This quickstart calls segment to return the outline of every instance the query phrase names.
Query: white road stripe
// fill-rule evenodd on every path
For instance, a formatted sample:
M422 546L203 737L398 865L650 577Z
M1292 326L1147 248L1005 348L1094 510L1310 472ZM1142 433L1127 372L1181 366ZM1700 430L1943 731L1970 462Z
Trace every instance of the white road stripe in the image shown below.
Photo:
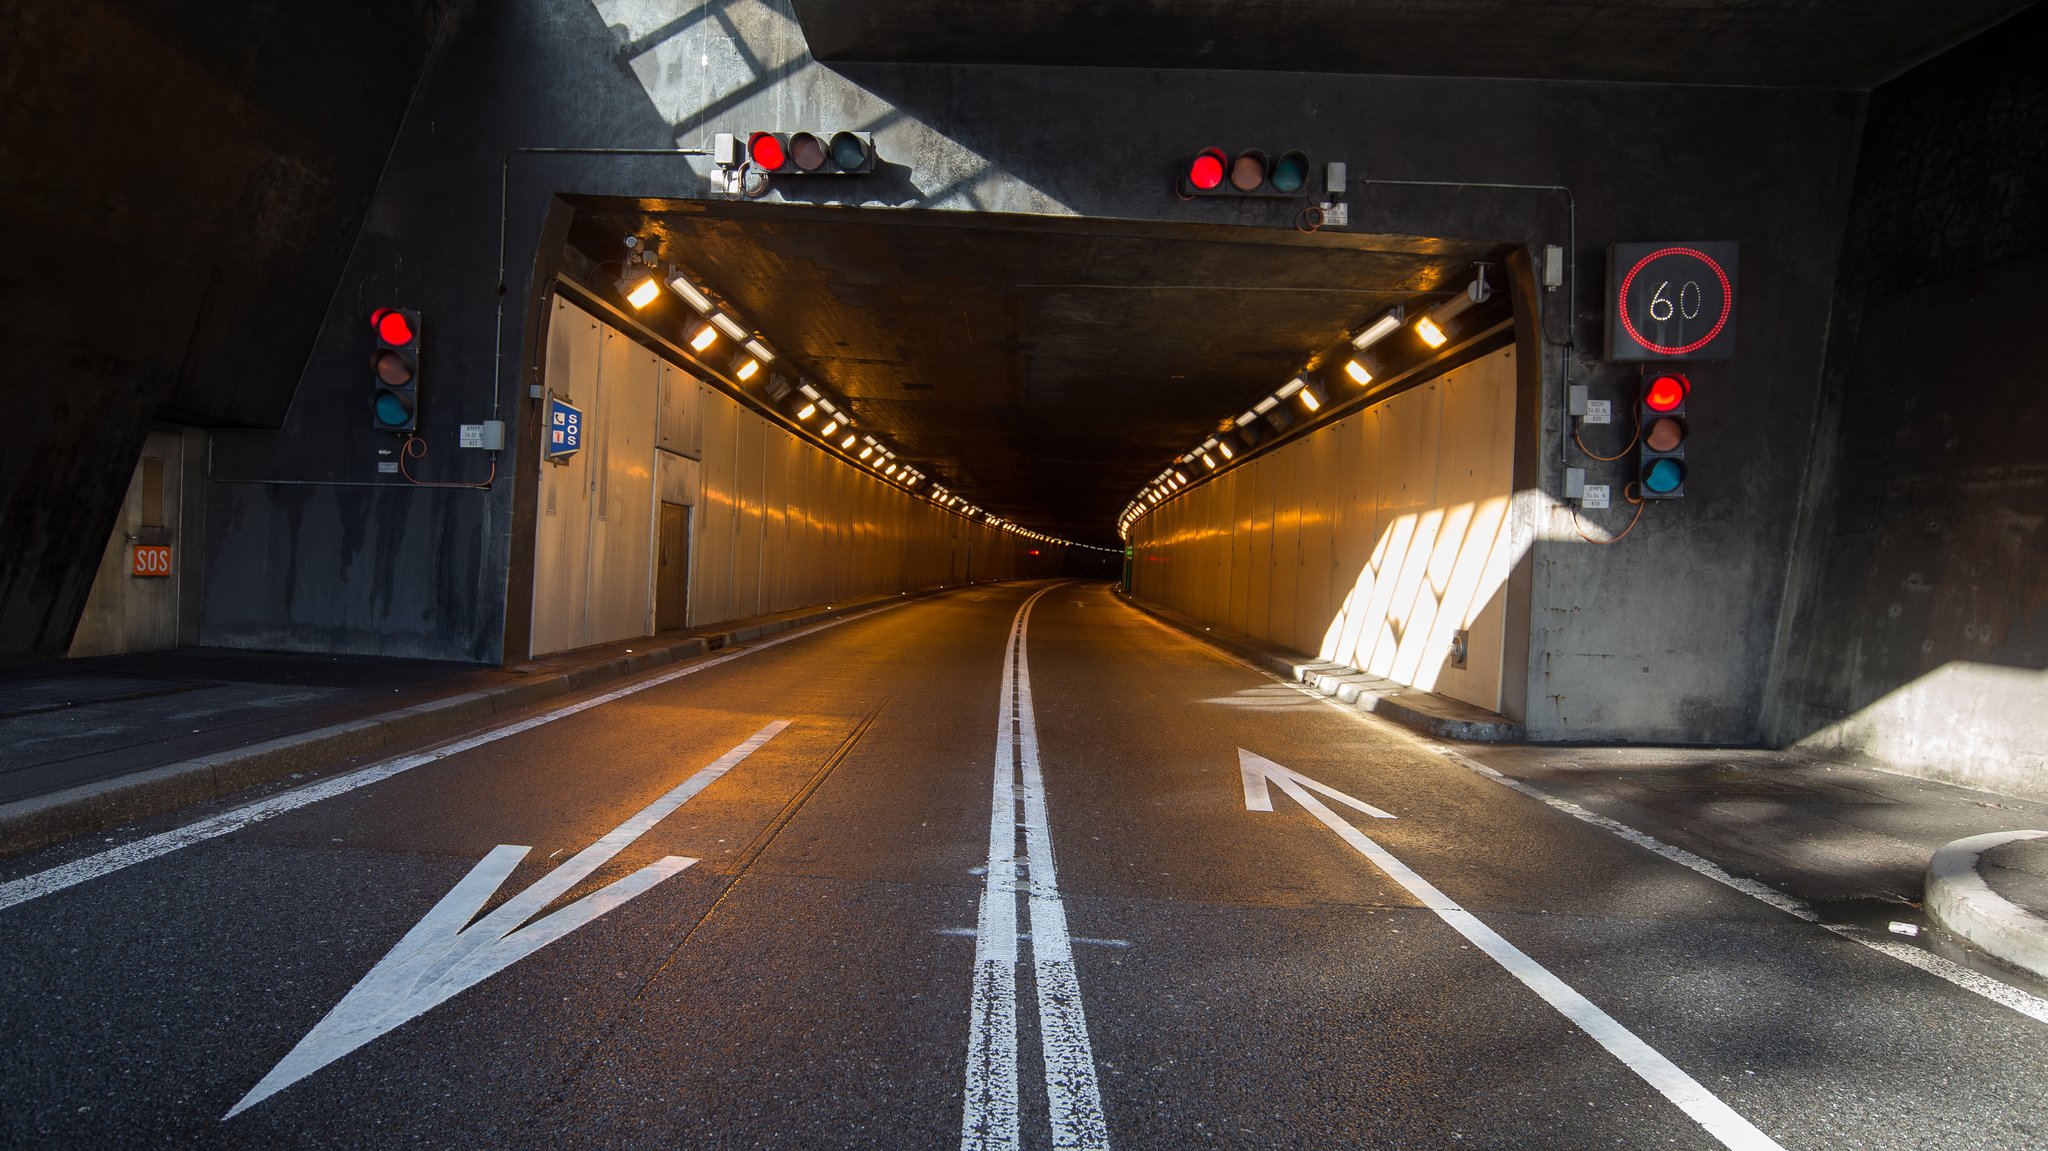
M424 752L390 759L320 782L271 797L174 830L131 842L63 865L0 884L0 911L211 839L230 834L252 824L388 779L417 767L441 760L776 646L903 605L896 603L868 612L827 621L650 678L606 694Z
M1501 936L1307 792L1292 775L1274 777L1272 781L1453 928L1537 994L1708 1131L1725 1146L1736 1151L1784 1151L1779 1145L1627 1028Z
M1026 636L1030 609L1058 585L1037 591L1021 606L1013 622L1001 685L990 828L990 852L979 916L961 1144L963 1151L1015 1151L1021 1141L1018 1093L1019 1064L1015 970L1019 945L1018 916L1017 835L1022 824L1029 877L1030 942L1039 1009L1041 1042L1053 1147L1078 1151L1108 1151L1108 1135L1052 853L1029 682Z
M1757 881L1737 877L1708 860L1507 776L1450 748L1333 699L1249 661L1221 651L1133 608L1138 617L1222 660L1237 665L1285 685L1379 731L1396 733L1469 769L1695 871L1704 876L1830 932L1915 967L1974 994L2048 1025L2048 1000L1917 947L1851 925L1828 923L1806 903Z
M1830 932L1915 967L2044 1024L2048 1024L2048 1000L1919 948L1856 926L1826 922L1820 914L1803 901L1754 880L1734 876L1711 861L1515 779L1443 745L1420 741L1462 766L1688 868L1708 878Z

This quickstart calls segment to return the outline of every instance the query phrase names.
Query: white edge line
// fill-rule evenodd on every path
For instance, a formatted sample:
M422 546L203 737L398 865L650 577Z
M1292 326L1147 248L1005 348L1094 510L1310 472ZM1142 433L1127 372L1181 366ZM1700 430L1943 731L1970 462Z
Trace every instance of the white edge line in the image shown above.
M398 775L414 768L488 744L770 648L905 605L903 600L855 614L825 621L655 676L595 697L421 753L386 760L193 823L0 884L0 911L217 837L231 833L249 825Z
M1258 665L1195 638L1134 607L1133 611L1141 618L1223 660L1248 669L1359 720L1373 721L1375 726L1404 737L1472 771L1591 824L1779 910L1949 982L1958 987L2047 1025L2048 1000L1925 950L1854 926L1829 923L1804 902L1757 881L1734 876L1713 862L1507 776L1443 744L1321 694Z

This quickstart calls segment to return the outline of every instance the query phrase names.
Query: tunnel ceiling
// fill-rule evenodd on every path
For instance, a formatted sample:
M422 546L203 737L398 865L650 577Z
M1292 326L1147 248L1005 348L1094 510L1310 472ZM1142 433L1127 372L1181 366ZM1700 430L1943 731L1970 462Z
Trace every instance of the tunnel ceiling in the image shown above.
M1478 244L1396 237L1115 221L743 204L583 201L571 243L593 260L616 260L625 234L660 237L662 256L691 270L803 375L849 401L857 422L938 480L996 515L1075 541L1113 545L1115 519L1128 499L1169 461L1387 307L1439 287L1489 252ZM643 317L656 330L694 315L680 299L668 296Z
M2013 0L1773 0L1173 0L993 0L965 5L955 0L794 0L812 53L820 60L1196 68L1850 89L1870 87L2027 6Z

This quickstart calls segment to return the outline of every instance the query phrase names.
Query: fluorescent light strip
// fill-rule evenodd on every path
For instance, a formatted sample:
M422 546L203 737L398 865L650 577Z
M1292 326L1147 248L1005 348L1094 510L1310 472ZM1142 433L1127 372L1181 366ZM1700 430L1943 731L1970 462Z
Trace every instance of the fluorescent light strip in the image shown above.
M745 329L730 317L722 313L714 313L709 317L711 323L717 326L719 330L735 341L747 341L749 337Z

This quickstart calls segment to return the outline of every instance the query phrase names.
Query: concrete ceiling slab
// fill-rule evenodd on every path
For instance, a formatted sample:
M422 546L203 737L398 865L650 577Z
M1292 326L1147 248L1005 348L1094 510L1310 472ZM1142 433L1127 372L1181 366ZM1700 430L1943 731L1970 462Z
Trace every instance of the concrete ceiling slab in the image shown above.
M1870 87L2029 6L2027 0L1957 0L1942 5L1906 0L1255 0L993 0L967 5L953 0L793 0L810 49L819 60L1185 68L1845 89Z
M618 259L626 234L657 238L663 258L686 268L783 355L787 367L848 400L856 420L939 481L992 512L1067 539L1108 545L1124 503L1169 461L1392 305L1442 289L1494 249L1467 241L1205 225L734 203L582 200L570 243L593 261ZM658 328L694 314L672 297L645 317Z

